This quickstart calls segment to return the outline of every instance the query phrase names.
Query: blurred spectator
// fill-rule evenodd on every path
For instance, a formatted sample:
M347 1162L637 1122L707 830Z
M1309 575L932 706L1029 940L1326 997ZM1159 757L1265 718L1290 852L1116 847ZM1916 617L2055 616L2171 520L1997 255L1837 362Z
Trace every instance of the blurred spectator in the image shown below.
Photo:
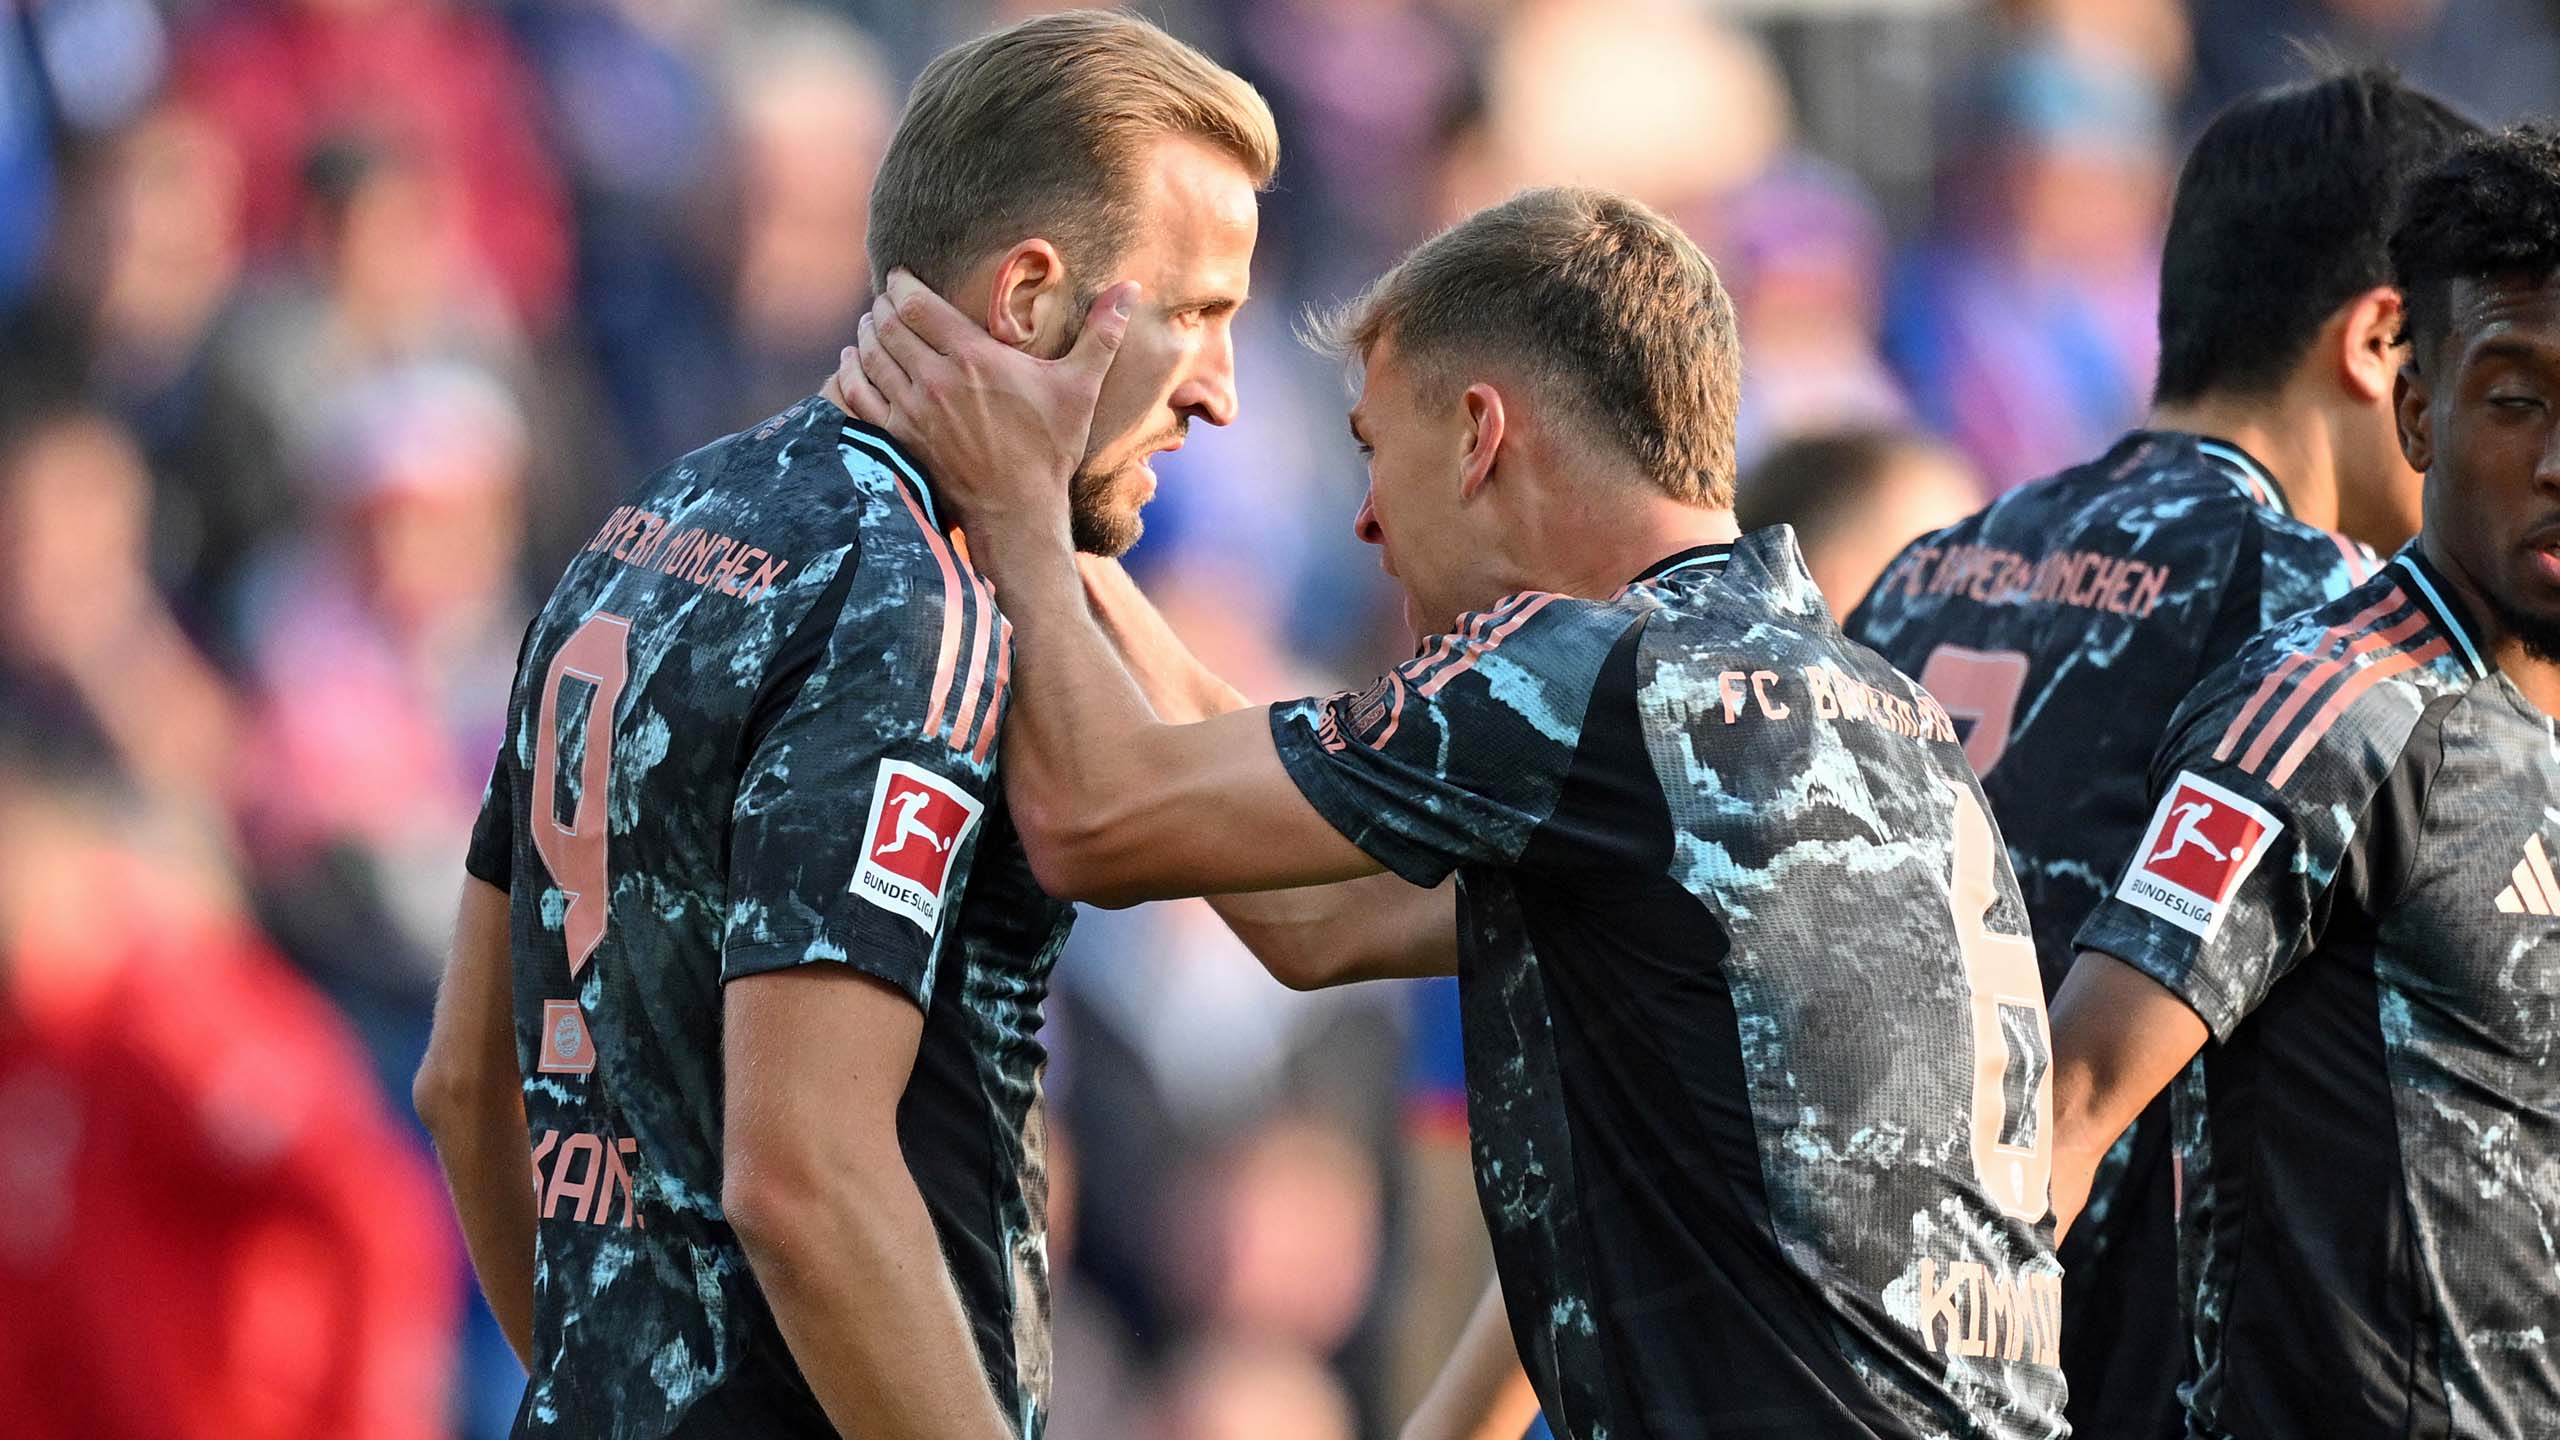
M0 1410L17 1440L298 1440L319 1435L391 1440L442 1435L448 1359L456 1317L456 1262L438 1188L418 1148L393 1125L342 1024L245 924L216 859L29 767L22 752L0 764L0 1052L0 1370Z
M819 10L781 5L747 13L727 27L721 55L698 67L662 49L618 58L643 93L642 110L673 147L663 173L691 179L686 223L676 224L660 199L644 210L634 197L638 177L593 171L595 203L581 230L584 249L604 265L588 282L594 357L634 464L655 467L703 440L785 407L816 389L853 335L871 294L866 238L870 184L896 115L896 91L877 53L861 33ZM555 80L575 78L576 54L555 55ZM696 132L697 83L712 107Z
M453 214L469 260L489 274L518 317L538 331L558 319L567 298L569 253L560 184L538 137L533 89L503 30L476 7L439 0L233 0L217 5L179 38L178 89L227 135L244 164L246 233L251 255L269 260L287 254L307 221L304 176L318 154L351 139L365 148L409 157L429 198L418 203Z
M38 292L8 323L0 347L0 390L22 404L34 397L99 404L133 428L151 462L153 505L152 573L172 597L181 619L201 640L216 638L216 611L241 559L288 520L292 503L267 410L251 377L226 361L220 334L236 316L235 284L241 271L238 164L221 136L184 108L163 103L85 151L67 173L63 212Z
M47 736L51 753L102 768L136 786L153 801L211 834L221 833L240 730L233 700L222 681L191 645L152 585L145 561L151 492L143 459L127 432L95 411L73 409L32 415L0 433L0 533L15 537L16 559L0 592L0 705Z
M1737 519L1746 531L1774 524L1792 525L1812 576L1836 617L1853 611L1897 554L1912 540L1968 516L1987 500L1978 475L1959 455L1921 433L1892 430L1853 430L1798 438L1778 448L1743 476L1738 488Z
M1954 170L1942 234L1906 265L1887 322L1887 352L1931 427L1955 442L2001 491L2097 450L2144 411L2156 358L2157 251L2172 166L2161 102L2140 72L2121 62L2030 36L1995 62Z
M402 1078L414 1066L451 916L457 868L500 737L525 607L514 581L528 435L506 391L476 371L436 366L396 373L352 391L326 423L312 474L318 536L272 557L243 599L260 712L243 815L269 917L287 946L343 1003L359 1006L385 1070Z
M2196 43L2196 71L2188 118L2198 127L2224 104L2251 90L2296 79L2302 68L2298 52L2307 41L2349 63L2391 63L2414 84L2458 100L2468 113L2492 125L2560 114L2560 9L2542 0L2190 0Z
M1743 187L1719 206L1713 230L1702 237L1736 306L1746 371L1737 450L1744 470L1782 441L1809 431L1906 422L1910 407L1878 351L1888 237L1854 178L1813 158L1791 157Z

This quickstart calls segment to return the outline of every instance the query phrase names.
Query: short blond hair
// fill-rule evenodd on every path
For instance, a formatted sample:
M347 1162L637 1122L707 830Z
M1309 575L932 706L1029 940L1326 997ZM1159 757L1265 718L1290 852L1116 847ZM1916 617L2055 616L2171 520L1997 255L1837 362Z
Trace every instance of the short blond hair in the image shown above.
M1142 154L1150 143L1168 136L1195 137L1234 157L1258 189L1268 184L1279 160L1277 128L1266 102L1248 83L1143 19L1108 11L1074 10L1027 19L955 47L932 60L919 77L877 173L871 199L868 242L875 283L901 265L936 290L947 290L969 266L1025 237L1049 238L1087 291L1098 291L1135 236Z
M1741 360L1733 308L1711 262L1677 226L1639 201L1580 186L1530 189L1467 218L1419 246L1361 295L1337 309L1309 317L1305 338L1319 350L1353 362L1364 361L1383 339L1426 385L1446 386L1477 365L1512 366L1632 456L1659 487L1683 502L1718 508L1732 505Z

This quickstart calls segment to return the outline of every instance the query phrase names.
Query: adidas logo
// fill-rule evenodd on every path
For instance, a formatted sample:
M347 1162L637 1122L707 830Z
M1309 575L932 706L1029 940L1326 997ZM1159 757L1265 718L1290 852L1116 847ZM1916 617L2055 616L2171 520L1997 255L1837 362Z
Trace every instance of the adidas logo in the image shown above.
M2545 916L2560 915L2560 880L2555 880L2553 867L2540 835L2528 837L2523 858L2514 868L2512 884L2503 889L2496 898L2496 908L2503 913L2526 913Z

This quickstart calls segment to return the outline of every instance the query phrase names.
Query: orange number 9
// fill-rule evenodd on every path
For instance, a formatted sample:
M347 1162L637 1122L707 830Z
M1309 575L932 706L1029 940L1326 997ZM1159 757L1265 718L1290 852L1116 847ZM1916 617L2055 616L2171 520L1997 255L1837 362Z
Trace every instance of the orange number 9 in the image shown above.
M600 612L583 623L554 657L541 692L529 825L534 846L566 900L563 928L571 977L579 973L605 935L609 905L607 836L615 706L628 678L628 619ZM591 686L584 721L585 744L575 805L564 821L556 800L559 759L559 702L564 683L574 677Z

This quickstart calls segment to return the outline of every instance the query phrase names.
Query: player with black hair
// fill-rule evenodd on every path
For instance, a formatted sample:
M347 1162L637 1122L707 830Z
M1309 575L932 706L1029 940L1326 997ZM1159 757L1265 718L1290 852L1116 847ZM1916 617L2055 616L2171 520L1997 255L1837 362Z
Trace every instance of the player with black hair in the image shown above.
M2445 105L2379 69L2361 69L2247 97L2225 110L2195 143L2180 176L2165 246L2160 323L2162 359L2152 419L2096 460L2026 487L1903 552L1845 628L1915 676L1959 718L2029 904L2047 991L2061 983L2071 941L2147 817L2146 768L2180 695L2268 624L2348 590L2416 528L2417 481L2392 441L2391 400L2403 306L2385 255L2390 219L2409 177L2472 128ZM2110 1157L2084 1220L2065 1250L2063 1352L2074 1426L2091 1435L2152 1437L2180 1432L2176 1386L2190 1367L2175 1221L2177 1175L2165 1104L2153 1107Z
M2203 1048L2202 1132L2210 1147L2194 1313L2201 1370L2188 1401L2190 1433L2267 1440L2455 1435L2500 1440L2560 1434L2560 1241L2560 888L2551 859L2560 831L2560 243L2560 133L2525 128L2469 141L2413 185L2389 253L2407 301L2409 357L2396 382L2400 449L2425 475L2423 533L2371 582L2258 638L2187 697L2152 766L2155 815L2115 889L2078 935L2082 956L2055 1001L2057 1205L2067 1221L2110 1139Z

